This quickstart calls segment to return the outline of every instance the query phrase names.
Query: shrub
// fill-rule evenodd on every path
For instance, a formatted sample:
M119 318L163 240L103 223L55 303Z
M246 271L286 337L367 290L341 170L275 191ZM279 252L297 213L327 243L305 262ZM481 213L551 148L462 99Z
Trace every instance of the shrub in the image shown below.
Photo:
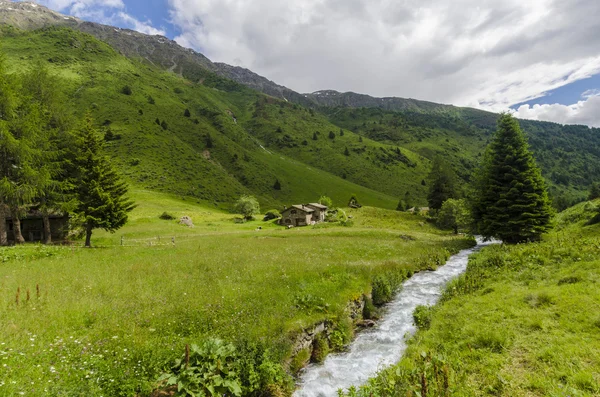
M566 277L559 280L558 283L559 286L565 284L573 284L578 283L582 281L580 277L576 276L568 276L570 277Z
M159 379L166 380L168 386L177 385L177 390L185 395L205 395L212 396L227 395L242 396L241 383L236 368L236 355L234 346L217 339L208 339L200 345L192 345L190 350L182 358L177 360L170 373L165 374Z
M260 207L258 202L256 198L252 196L242 195L236 202L234 206L234 211L238 214L243 215L244 219L248 220L252 219L252 215L260 213Z
M126 85L121 89L121 93L125 95L130 95L132 94L132 90L130 86Z
M379 316L378 311L376 307L373 302L372 298L368 297L369 296L364 296L364 304L363 308L362 315L364 319L377 319Z
M415 308L413 315L413 321L419 330L426 330L430 328L432 315L433 313L433 308L430 306L420 305Z
M377 276L372 283L372 300L375 305L380 306L392 300L393 296L393 289L388 279L382 276Z
M329 337L331 349L335 351L339 351L343 350L346 345L350 343L354 335L354 331L352 323L349 318L344 318L336 323Z
M163 212L159 217L160 219L165 220L172 220L176 219L175 216L172 215L167 212Z
M189 117L187 118L191 117L191 113L190 113L189 109L186 108L184 112L184 117Z
M330 350L328 340L322 334L318 334L313 341L313 349L311 358L311 362L319 363L323 363Z
M327 196L324 196L324 195L320 197L318 202L323 205L327 206L329 208L333 208L333 203L332 199Z
M294 374L300 371L309 361L311 357L311 353L310 348L306 348L297 353L292 359L290 363L290 367L289 368L291 373Z
M279 211L275 209L273 209L266 212L264 217L263 220L266 221L277 219L281 218L281 215Z

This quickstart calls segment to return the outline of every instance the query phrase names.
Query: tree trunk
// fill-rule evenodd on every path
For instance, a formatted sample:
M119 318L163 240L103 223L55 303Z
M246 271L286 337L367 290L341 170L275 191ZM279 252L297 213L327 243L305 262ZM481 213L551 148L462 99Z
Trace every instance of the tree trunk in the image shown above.
M4 204L0 202L0 246L7 246L8 244L6 225L6 208Z
M25 242L25 240L22 235L20 217L19 219L18 211L13 211L12 217L13 227L13 232L15 239L15 244L21 244Z
M92 226L91 224L87 224L86 227L86 234L85 247L91 247L91 243L92 229L93 231Z
M42 216L43 218L44 239L44 244L51 244L52 240L51 235L51 228L48 214L44 211Z

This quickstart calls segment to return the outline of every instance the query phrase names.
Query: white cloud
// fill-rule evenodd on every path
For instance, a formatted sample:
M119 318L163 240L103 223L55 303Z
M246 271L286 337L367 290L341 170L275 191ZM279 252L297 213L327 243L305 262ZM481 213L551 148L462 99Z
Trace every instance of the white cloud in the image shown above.
M528 105L521 105L513 114L519 118L537 120L550 121L562 124L581 124L593 127L600 127L600 96L596 95L592 95L586 99L571 105L551 104L545 104L541 105L537 104L532 106Z
M545 92L600 72L600 26L597 22L600 6L598 0L579 0L572 2L557 0L503 0L320 0L170 0L172 22L182 31L176 41L205 53L210 59L243 66L300 92L308 92L323 89L348 90L380 96L400 96L504 111L508 106L542 96Z
M36 2L54 10L58 11L87 20L91 20L108 25L116 25L132 29L146 34L155 35L165 35L164 30L157 29L153 27L150 21L140 21L129 14L125 12L126 7L123 0L38 0Z

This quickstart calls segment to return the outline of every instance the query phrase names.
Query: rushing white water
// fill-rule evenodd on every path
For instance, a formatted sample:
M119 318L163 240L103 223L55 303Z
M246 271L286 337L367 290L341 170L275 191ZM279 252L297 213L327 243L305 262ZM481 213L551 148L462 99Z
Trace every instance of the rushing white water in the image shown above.
M399 361L406 347L405 335L414 333L415 329L412 316L414 309L419 305L432 305L437 302L446 283L466 270L469 255L492 243L478 240L478 246L464 250L450 258L445 265L432 272L428 271L418 273L403 283L402 289L391 303L387 305L384 319L374 328L360 333L347 352L329 355L323 364L319 365L312 364L302 371L298 390L294 393L294 397L322 397L337 396L337 389L347 389L352 385L359 386L375 375L379 369L393 364Z

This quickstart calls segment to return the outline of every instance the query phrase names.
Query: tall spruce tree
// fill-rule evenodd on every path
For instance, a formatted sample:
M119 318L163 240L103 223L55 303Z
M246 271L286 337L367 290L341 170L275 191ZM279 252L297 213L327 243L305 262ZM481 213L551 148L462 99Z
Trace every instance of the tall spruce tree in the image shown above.
M529 149L527 142L519 126L518 121L509 114L502 114L498 121L498 129L486 150L482 165L476 178L473 205L473 216L477 232L485 237L494 237L510 244L538 240L542 234L551 228L552 210L546 189L545 183Z
M128 189L125 183L114 170L109 161L103 152L103 141L93 125L92 117L87 115L83 124L76 134L76 154L75 158L76 176L74 183L74 192L78 202L75 209L76 213L82 220L86 235L85 246L90 248L92 232L97 227L113 233L127 222L128 214L134 207L134 203L126 197Z
M0 246L4 246L8 245L7 231L6 226L6 219L9 210L8 205L8 199L12 189L12 184L11 177L15 164L17 148L18 146L16 140L10 130L10 125L14 119L16 114L16 103L13 84L14 80L9 78L6 73L5 66L4 55L0 52Z
M436 157L433 162L431 171L428 176L428 182L429 188L427 198L430 209L437 210L441 209L444 202L449 199L458 197L457 190L457 177L452 167L440 157Z

